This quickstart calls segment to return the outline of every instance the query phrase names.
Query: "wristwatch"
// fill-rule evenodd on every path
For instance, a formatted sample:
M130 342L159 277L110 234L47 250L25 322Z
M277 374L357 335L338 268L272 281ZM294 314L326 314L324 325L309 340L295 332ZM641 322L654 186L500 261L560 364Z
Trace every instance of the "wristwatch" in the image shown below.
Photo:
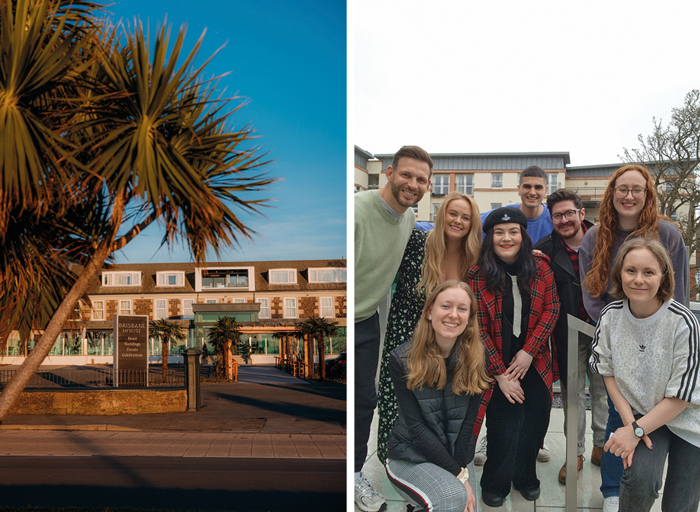
M459 479L463 484L468 481L469 475L468 468L464 467L462 469L463 476L460 478Z
M644 429L640 426L638 425L636 421L633 421L631 425L632 425L634 433L638 438L642 438L645 434L645 433Z

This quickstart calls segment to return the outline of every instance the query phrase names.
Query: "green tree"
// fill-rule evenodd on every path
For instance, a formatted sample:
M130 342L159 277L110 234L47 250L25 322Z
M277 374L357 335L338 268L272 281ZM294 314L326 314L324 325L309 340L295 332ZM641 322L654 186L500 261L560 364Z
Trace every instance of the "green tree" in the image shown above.
M161 341L162 347L161 353L162 357L162 378L165 383L167 377L167 369L169 353L169 342L174 341L187 342L187 334L183 326L175 322L169 321L165 319L158 319L149 323L149 335L155 337L159 337Z
M0 0L0 195L0 330L0 347L14 329L25 339L34 327L44 332L20 369L0 394L0 423L52 347L78 300L85 297L89 286L112 255L155 221L164 227L166 246L184 239L197 263L204 262L208 249L216 253L254 235L233 210L257 213L266 199L240 197L242 192L263 190L275 180L262 174L259 148L248 144L253 135L252 127L233 128L231 117L241 105L231 108L228 101L214 99L215 81L202 79L208 61L198 68L192 67L201 43L201 37L189 54L183 53L184 28L170 49L170 28L163 26L155 33L153 46L139 22L133 29L115 28L94 18L97 3L78 0Z
M220 378L224 378L229 381L233 378L231 365L232 351L232 345L235 347L240 340L240 325L231 317L225 316L218 319L214 326L209 329L208 336L208 340L215 348L215 353L217 357L215 369L215 374Z
M684 241L691 255L696 254L700 247L700 210L700 185L698 181L700 176L700 90L693 90L685 96L683 107L673 109L670 121L665 126L662 119L653 118L653 130L651 135L638 135L639 148L625 149L621 157L625 162L642 164L646 166L654 178L658 196L659 211L677 222L683 234ZM700 292L700 286L691 279L690 288L690 297ZM699 270L700 260L691 265L691 275Z
M338 334L338 322L329 321L322 317L319 318L309 318L303 321L300 325L302 331L310 337L317 339L317 344L319 356L319 369L320 379L325 380L325 345L324 341L326 336L332 337ZM313 350L309 350L311 356L306 358L310 359L311 368L313 368ZM312 378L315 378L314 373L312 369Z

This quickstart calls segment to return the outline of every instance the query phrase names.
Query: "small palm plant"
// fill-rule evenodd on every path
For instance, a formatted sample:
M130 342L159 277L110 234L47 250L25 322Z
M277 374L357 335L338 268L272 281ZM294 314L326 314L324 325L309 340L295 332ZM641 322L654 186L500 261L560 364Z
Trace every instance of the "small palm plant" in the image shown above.
M225 316L220 318L212 328L208 331L208 340L215 348L215 352L217 356L215 371L216 376L231 381L233 378L231 363L232 353L232 344L237 344L240 339L240 326L232 317Z
M149 323L149 334L154 337L159 337L162 344L162 376L164 383L167 378L167 368L169 353L169 341L179 341L186 342L187 336L182 326L174 322L169 321L165 319L158 319Z

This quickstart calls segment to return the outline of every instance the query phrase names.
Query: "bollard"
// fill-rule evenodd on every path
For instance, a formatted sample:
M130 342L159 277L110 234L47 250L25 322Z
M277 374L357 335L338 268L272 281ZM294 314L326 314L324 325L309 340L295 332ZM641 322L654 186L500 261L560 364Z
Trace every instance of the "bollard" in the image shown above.
M196 349L192 348L184 351L185 365L185 381L187 396L187 412L195 412L201 409L200 367L200 357L202 352Z

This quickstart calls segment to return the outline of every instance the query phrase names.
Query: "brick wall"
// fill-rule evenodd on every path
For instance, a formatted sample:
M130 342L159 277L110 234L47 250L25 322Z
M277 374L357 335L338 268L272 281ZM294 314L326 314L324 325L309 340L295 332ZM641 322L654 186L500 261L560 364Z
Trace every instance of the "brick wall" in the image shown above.
M134 299L133 302L132 314L137 315L148 315L151 320L153 317L152 313L153 311L153 301L148 299Z
M116 300L107 300L106 303L106 320L111 321L113 321L115 315L117 314L118 310L118 301Z
M283 318L283 302L282 298L278 297L273 297L270 301L270 314L271 318Z
M341 296L339 297L335 297L335 318L347 318L347 296Z
M168 317L173 317L181 315L181 303L180 299L168 299Z
M301 297L298 301L298 318L307 318L318 317L318 303L319 301L317 297Z

